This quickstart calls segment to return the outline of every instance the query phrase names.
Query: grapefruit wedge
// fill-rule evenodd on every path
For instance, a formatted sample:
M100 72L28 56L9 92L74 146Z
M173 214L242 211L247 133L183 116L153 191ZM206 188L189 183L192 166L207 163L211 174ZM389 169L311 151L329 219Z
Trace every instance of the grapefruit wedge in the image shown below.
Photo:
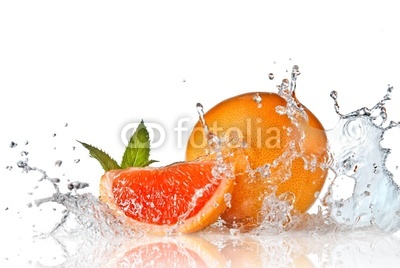
M119 215L124 215L131 219L132 224L143 228L148 232L154 234L189 233L200 230L215 222L227 207L225 200L233 191L233 179L225 173L219 172L220 164L214 161L205 161L180 162L163 167L134 167L107 171L101 178L100 187L100 199Z

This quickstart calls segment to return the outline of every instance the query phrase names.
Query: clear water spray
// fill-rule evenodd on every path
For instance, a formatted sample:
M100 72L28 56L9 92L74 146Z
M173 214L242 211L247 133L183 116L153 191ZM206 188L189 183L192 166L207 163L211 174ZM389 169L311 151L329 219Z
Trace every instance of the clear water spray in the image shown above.
M385 107L385 103L390 100L393 87L389 86L386 95L372 108L363 107L348 114L343 114L339 112L338 96L337 92L332 92L331 96L334 100L335 110L339 116L339 122L334 129L327 131L330 151L332 155L332 163L331 168L334 172L335 176L324 199L324 203L327 207L329 217L333 219L344 227L354 229L359 227L374 226L385 231L393 232L400 228L400 193L399 186L395 182L392 174L386 167L386 161L391 149L381 147L381 142L384 138L386 133L395 127L400 125L392 120L387 126L387 115ZM346 178L354 182L354 188L350 197L335 199L335 181Z

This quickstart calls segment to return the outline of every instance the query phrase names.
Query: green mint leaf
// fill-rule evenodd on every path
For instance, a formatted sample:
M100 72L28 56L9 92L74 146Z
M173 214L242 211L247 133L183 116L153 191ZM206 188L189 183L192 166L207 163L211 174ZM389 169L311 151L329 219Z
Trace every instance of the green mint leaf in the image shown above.
M121 166L122 168L135 167L143 167L147 166L154 161L153 160L149 161L150 151L150 142L149 133L144 125L143 121L141 121L134 133L131 137L123 156Z
M100 163L102 167L106 172L110 170L118 169L122 169L121 168L114 159L111 158L108 154L101 150L91 145L78 141L80 143L87 149L89 150L89 153L91 157L96 159Z

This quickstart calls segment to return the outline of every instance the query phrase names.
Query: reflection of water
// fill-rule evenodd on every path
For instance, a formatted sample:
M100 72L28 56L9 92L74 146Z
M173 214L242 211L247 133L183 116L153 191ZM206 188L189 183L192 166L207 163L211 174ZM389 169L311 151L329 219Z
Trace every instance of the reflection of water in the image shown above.
M381 233L375 230L367 230L347 232L333 232L311 236L304 232L290 232L279 235L261 235L255 236L243 234L237 235L209 229L192 235L187 235L172 237L158 237L144 236L138 239L102 239L95 241L73 238L60 241L55 238L39 239L18 246L19 256L6 255L0 261L1 267L14 267L14 263L21 267L28 266L43 267L396 267L400 261L400 235ZM35 251L35 256L29 253Z
M219 245L221 252L227 261L232 263L232 267L253 267L334 267L342 266L349 267L364 267L374 265L378 267L389 267L393 266L400 261L400 239L393 235L381 233L377 231L370 231L365 230L354 232L338 232L322 233L312 236L305 232L289 232L278 235L265 235L251 236L244 234L240 234L240 236L220 235L214 232L203 236L215 245Z

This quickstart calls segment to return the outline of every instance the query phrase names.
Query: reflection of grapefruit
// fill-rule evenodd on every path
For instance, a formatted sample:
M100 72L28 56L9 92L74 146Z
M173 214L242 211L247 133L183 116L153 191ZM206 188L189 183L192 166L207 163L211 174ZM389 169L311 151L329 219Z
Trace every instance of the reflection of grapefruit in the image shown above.
M276 236L268 234L264 235L249 235L231 231L236 229L222 228L213 226L204 231L199 234L202 238L210 243L218 246L220 252L224 257L229 266L233 268L250 267L308 267L314 267L312 262L307 255L311 253L308 244L311 241L300 241L292 234L281 236Z
M152 167L140 168L131 168L107 171L102 177L100 185L100 199L120 214L124 214L151 233L164 234L173 231L185 233L197 231L215 222L226 207L224 199L226 194L231 194L233 186L233 179L217 172L217 164L213 161L197 161L195 162L182 162L159 168Z
M114 265L114 267L226 267L227 263L224 257L215 246L198 237L190 236L184 235L186 236L174 237L166 237L158 238L150 237L148 242L140 242L133 246L122 256L120 256Z
M305 254L302 254L298 248L292 248L290 242L287 245L285 240L279 237L273 238L269 241L265 238L258 237L257 239L245 236L240 238L240 243L238 243L237 239L230 239L224 243L224 247L220 251L231 265L230 268L253 267L283 267L306 268L314 267L313 263L308 258Z
M224 246L221 250L221 252L230 263L232 268L247 267L268 267L265 265L267 261L263 255L263 248L262 244L258 241L250 237L240 237L240 243L238 243L237 239L230 239L224 242Z
M276 107L286 108L287 101L276 93L247 93L224 100L205 113L205 120L211 132L231 142L231 147L238 147L245 143L244 157L237 157L235 168L236 179L230 207L225 212L221 217L229 223L245 223L249 226L258 224L264 196L270 192L271 186L277 186L276 194L278 196L286 192L292 193L294 197L294 208L301 212L305 211L316 201L316 195L321 190L327 174L326 170L319 167L318 164L325 162L327 157L327 138L322 125L319 121L307 108L303 106L295 99L300 108L307 114L308 120L300 116L296 117L300 127L304 134L302 157L298 156L291 161L291 165L286 166L289 156L285 155L292 141L295 147L299 147L301 139L301 133L288 116L277 112ZM207 154L207 144L202 125L199 121L192 132L187 145L186 159L190 161ZM317 165L314 169L305 168L305 162L303 157L309 160L314 159ZM272 165L266 178L261 175L266 165ZM274 160L281 158L280 163L274 167ZM283 174L291 175L282 182ZM240 168L240 163L246 163Z

